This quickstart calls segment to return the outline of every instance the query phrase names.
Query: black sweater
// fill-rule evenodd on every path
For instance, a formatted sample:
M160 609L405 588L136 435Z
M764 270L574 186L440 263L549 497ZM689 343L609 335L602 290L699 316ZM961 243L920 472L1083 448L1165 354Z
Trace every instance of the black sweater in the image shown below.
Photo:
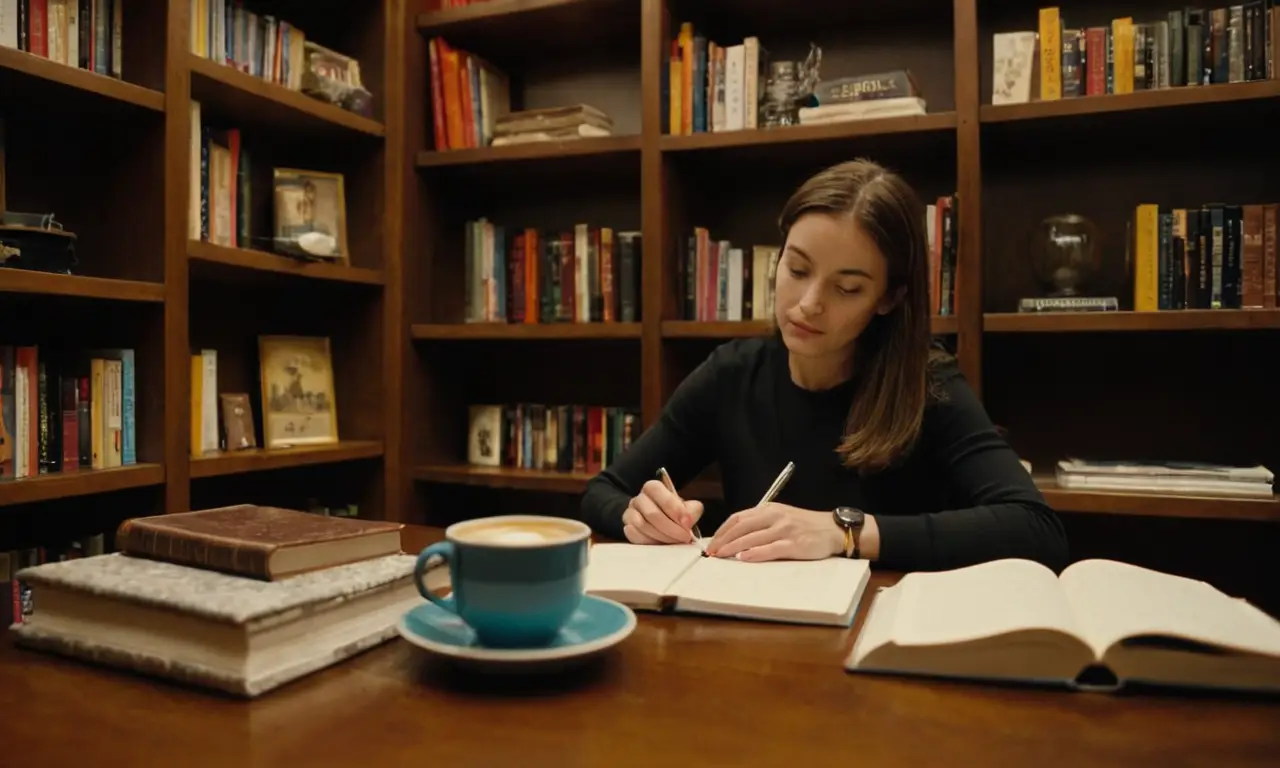
M631 498L664 465L679 489L715 461L720 467L726 511L714 518L709 510L698 526L707 537L723 522L724 515L754 506L788 461L795 461L794 474L775 501L810 510L827 511L839 506L853 506L875 516L881 538L878 564L894 570L939 570L1010 557L1033 559L1059 571L1069 562L1064 529L1011 448L998 433L952 358L931 369L946 397L927 405L921 436L910 454L890 469L864 476L842 466L836 452L852 398L852 381L824 391L807 391L791 381L785 345L775 336L732 341L720 346L680 384L657 421L619 458L589 482L581 503L582 518L598 533L624 540L621 516Z

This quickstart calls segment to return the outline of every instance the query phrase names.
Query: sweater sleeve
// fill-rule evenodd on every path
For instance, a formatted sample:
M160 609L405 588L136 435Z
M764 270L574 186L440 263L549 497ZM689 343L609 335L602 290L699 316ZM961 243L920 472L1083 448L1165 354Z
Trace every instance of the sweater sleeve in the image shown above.
M943 401L929 406L922 448L934 453L927 463L943 472L954 509L926 514L876 517L880 538L880 562L887 568L906 570L944 570L1002 558L1023 558L1037 561L1058 572L1068 564L1068 546L1063 526L1008 443L999 435L978 398L957 369L942 374Z
M678 489L695 477L714 459L717 409L718 354L714 353L682 381L665 406L657 422L632 443L630 447L609 466L589 481L580 504L580 516L595 532L618 540L625 539L621 518L631 498L637 495L646 481L653 479L660 467L665 467Z

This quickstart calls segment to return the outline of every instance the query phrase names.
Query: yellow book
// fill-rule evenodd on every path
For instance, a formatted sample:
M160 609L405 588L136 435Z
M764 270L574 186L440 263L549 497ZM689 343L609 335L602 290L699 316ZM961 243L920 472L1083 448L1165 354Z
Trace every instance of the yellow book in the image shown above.
M108 412L107 404L104 400L104 382L105 360L101 358L92 358L90 362L90 397L91 469L105 469L104 423Z
M1158 311L1159 274L1158 251L1159 207L1154 204L1139 204L1136 210L1134 220L1135 241L1134 252L1134 311Z
M681 61L679 57L671 56L669 63L669 135L678 135L682 134L682 86L683 78Z
M1133 21L1131 17L1126 17L1113 20L1112 25L1113 49L1113 94L1126 94L1133 93L1134 87L1134 60Z
M1040 96L1041 100L1059 100L1062 96L1061 62L1062 58L1061 23L1059 8L1055 7L1040 8L1039 15Z
M692 23L686 22L681 25L678 40L681 56L681 134L691 134L693 130L692 116L693 112L693 104L694 32Z
M199 457L203 455L203 450L201 441L202 431L202 387L204 378L203 371L203 355L191 355L190 363L191 398L190 403L190 448L192 457Z

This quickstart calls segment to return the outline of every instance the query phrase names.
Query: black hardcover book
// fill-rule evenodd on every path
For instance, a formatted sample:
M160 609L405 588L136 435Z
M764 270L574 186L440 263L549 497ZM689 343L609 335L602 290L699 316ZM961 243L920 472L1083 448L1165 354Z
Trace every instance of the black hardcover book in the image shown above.
M1237 205L1224 206L1224 258L1223 281L1223 308L1240 308L1242 304L1241 279L1243 229L1242 231L1243 215L1241 206Z

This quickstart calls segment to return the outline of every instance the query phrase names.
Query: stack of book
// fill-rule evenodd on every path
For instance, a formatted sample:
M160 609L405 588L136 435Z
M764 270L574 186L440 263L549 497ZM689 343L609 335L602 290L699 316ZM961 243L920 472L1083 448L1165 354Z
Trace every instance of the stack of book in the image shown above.
M31 588L34 610L11 630L20 646L253 697L393 638L399 617L422 600L412 579L415 557L401 552L401 523L328 517L291 510L248 504L126 520L116 533L116 552L24 568L16 576ZM448 574L438 568L427 578L429 588L444 586Z
M1273 495L1274 474L1264 466L1240 467L1188 462L1093 461L1072 458L1058 462L1056 469L1057 484L1064 489L1088 491L1152 493L1207 496L1269 498Z
M613 135L613 121L608 115L591 106L581 104L571 106L517 111L497 117L494 122L492 146L497 146L593 137L604 137Z

